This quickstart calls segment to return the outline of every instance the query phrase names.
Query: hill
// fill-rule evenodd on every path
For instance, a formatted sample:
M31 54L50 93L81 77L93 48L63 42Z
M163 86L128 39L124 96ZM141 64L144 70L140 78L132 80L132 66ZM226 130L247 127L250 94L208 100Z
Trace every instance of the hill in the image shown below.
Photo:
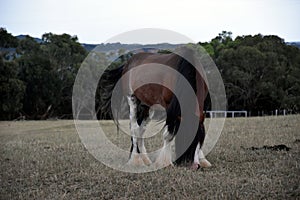
M19 39L20 39L20 40L25 38L25 37L29 35L19 35L15 37ZM35 41L39 43L42 43L42 39L38 38L34 38Z
M300 48L300 42L287 42L288 45L295 46L299 48Z
M90 51L97 47L97 51L102 52L106 52L104 53L111 52L115 52L119 50L120 49L128 50L130 51L138 49L173 49L183 44L171 44L167 43L151 44L144 44L146 45L140 44L123 44L118 42L116 43L109 43L93 44L81 43L82 46L88 51ZM286 44L300 48L300 42L286 42ZM15 37L19 39L23 39L28 35L19 35ZM42 43L42 39L38 38L34 38L35 41L39 43Z
M105 43L107 44L102 43L98 45L99 44L91 44L81 43L82 46L88 51L90 51L97 47L97 51L104 52L118 51L120 49L129 50L129 51L137 49L141 49L145 48L149 49L173 49L181 45L182 44L171 44L167 43L153 44L148 44L144 45L140 44L122 44L118 42L119 43ZM28 35L19 35L15 37L19 39L21 40L23 39ZM34 39L36 42L41 43L43 42L42 39L38 38L34 38Z
M141 49L145 48L149 49L173 49L181 45L182 44L171 44L167 43L153 44L148 44L144 45L140 44L130 44L112 43L108 43L106 44L102 43L98 45L94 44L87 44L83 43L82 46L88 51L90 51L97 47L97 51L104 52L118 51L119 49L123 49L131 51L137 49Z

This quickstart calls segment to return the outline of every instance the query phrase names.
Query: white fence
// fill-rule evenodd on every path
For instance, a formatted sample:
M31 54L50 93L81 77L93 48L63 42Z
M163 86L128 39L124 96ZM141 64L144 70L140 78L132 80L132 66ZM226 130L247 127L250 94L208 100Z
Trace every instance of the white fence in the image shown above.
M237 116L237 114L239 114L238 116L242 116L246 117L248 116L247 111L206 111L206 113L209 113L210 118L221 117L226 117L224 118L231 116L233 118Z
M251 114L251 112L248 113L247 111L206 111L206 113L208 113L210 118L221 117L233 117L231 118L238 117L245 117L252 116ZM267 112L261 111L259 111L254 115L253 116L275 116L282 115L284 116L288 114L292 114L291 111L285 110L286 109L280 110L279 110L275 109L277 110Z
M277 110L266 112L268 111L260 111L258 112L258 116L266 116L270 115L274 116L273 115L277 116L280 115L284 115L284 116L289 114L293 114L294 113L290 110L286 110L286 109L281 110L275 109Z

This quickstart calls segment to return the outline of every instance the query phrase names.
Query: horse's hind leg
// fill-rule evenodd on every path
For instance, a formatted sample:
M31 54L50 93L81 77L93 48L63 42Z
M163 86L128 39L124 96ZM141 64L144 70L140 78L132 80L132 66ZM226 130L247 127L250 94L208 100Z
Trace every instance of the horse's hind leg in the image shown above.
M143 165L144 163L142 159L139 154L140 152L138 146L138 138L140 134L140 128L137 122L137 116L136 118L137 110L137 100L135 96L133 95L127 97L130 110L130 127L132 138L131 137L132 144L130 156L128 163L128 164L137 165Z
M205 167L203 168L211 167L211 163L206 159L204 154L201 148L202 148L204 141L205 136L205 132L204 125L202 124L199 125L200 133L197 134L200 134L199 141L196 147L194 154L194 158L193 163L191 167L193 168L191 169L198 169L200 165L200 167Z
M201 147L200 143L198 143L196 148L195 150L193 163L191 167L191 168L195 170L199 168L200 167L201 167L205 168L210 167L212 166L210 162L206 159L202 150L201 151Z
M205 158L204 154L201 149L200 147L199 154L199 158L200 162L199 163L200 167L207 168L207 167L211 167L212 166L210 162Z
M199 163L200 167L201 167L205 168L210 167L212 166L210 162L206 159L204 154L202 150L202 148L204 143L205 135L205 133L206 135L204 126L203 121L200 125L200 129L201 127L203 134L201 138L200 136L199 147Z

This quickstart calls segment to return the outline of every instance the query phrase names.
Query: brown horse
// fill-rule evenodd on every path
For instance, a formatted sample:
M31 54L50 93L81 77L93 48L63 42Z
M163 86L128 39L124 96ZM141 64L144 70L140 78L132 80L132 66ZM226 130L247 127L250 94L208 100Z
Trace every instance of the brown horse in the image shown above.
M113 70L109 70L104 73L104 78L114 86L118 80L122 77L123 95L126 96L129 105L131 138L132 143L129 163L137 165L144 164L148 165L152 163L147 155L143 137L149 117L149 110L151 106L159 104L166 109L167 116L163 132L163 137L164 146L155 162L159 165L164 166L172 164L170 149L168 144L172 141L178 130L182 121L186 120L184 113L192 114L198 125L196 130L189 130L189 126L183 127L186 135L181 135L176 138L176 154L179 154L176 162L180 162L184 160L192 160L192 169L198 169L199 166L206 167L212 166L205 158L201 148L205 138L204 119L204 101L208 93L208 89L204 79L191 63L182 57L174 53L167 54L153 53L137 53L132 56L125 65ZM192 89L195 97L195 101L190 101L190 105L187 109L182 110L178 97L185 98L186 96L185 92L184 81L188 82ZM180 150L182 141L183 142L188 133L192 136L192 141L189 142L188 147ZM172 73L172 70L178 72L185 80L179 78L179 75ZM145 79L155 79L156 81L149 81ZM114 88L110 86L110 91ZM108 97L105 101L109 101ZM176 91L176 96L173 92Z

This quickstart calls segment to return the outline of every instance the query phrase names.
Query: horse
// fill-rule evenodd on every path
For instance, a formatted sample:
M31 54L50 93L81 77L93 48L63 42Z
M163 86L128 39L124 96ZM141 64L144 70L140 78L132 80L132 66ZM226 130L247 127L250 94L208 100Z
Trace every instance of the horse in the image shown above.
M143 135L146 129L146 126L149 121L149 111L152 106L158 104L162 106L166 111L166 119L163 128L163 147L155 162L157 165L164 166L173 165L170 150L167 145L175 138L176 155L180 147L180 143L185 139L185 135L181 135L181 139L175 137L178 131L181 121L185 120L183 112L180 107L180 103L173 91L177 91L177 94L183 95L185 89L181 87L182 83L178 77L171 73L164 73L158 69L159 65L167 66L181 74L188 82L192 88L198 104L191 105L189 112L193 112L198 124L198 128L188 149L183 150L184 153L177 158L176 163L179 163L185 160L192 161L191 168L196 170L200 167L210 167L211 165L204 155L201 148L204 142L205 137L204 118L205 120L204 109L204 102L208 93L208 88L204 79L191 63L176 53L158 53L140 52L132 55L126 63L112 70L106 70L102 76L102 82L100 81L101 86L105 93L102 99L103 102L101 110L103 113L110 105L111 94L115 85L122 78L121 82L123 89L123 95L127 100L129 107L129 111L131 138L131 148L128 163L134 165L153 164L149 158L145 147ZM147 77L148 74L165 84L148 83L141 86L137 84ZM189 133L189 127L185 127L188 135ZM139 67L144 65L144 69ZM164 86L169 84L169 87Z

